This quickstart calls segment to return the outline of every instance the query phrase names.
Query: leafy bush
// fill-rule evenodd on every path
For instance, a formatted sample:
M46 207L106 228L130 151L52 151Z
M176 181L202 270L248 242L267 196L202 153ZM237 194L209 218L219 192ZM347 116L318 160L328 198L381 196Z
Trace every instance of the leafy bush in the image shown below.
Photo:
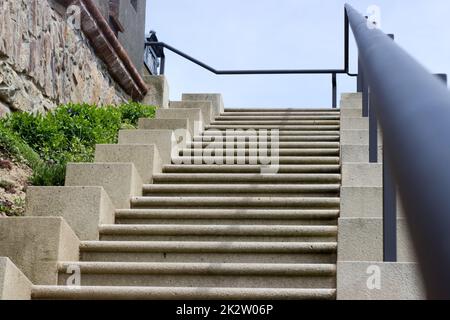
M0 145L16 156L23 157L34 171L31 181L33 185L47 186L64 184L66 163L71 162L93 162L96 144L108 144L117 143L119 130L124 127L129 128L136 126L139 118L148 117L152 118L155 114L155 107L143 105L131 102L117 107L113 106L98 107L94 105L82 104L70 104L59 107L55 110L44 115L39 114L35 115L27 113L14 113L0 122Z
M39 155L21 139L18 135L14 133L9 129L5 127L3 122L0 122L0 148L9 153L13 157L20 161L25 163L29 166L32 167L41 162Z

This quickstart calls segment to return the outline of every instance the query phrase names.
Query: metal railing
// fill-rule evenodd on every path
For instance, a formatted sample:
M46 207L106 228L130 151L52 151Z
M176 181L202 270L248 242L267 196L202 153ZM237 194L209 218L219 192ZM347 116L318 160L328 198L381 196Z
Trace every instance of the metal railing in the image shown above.
M299 74L297 75L327 74L331 75L332 101L332 107L337 109L337 74L344 74L353 77L358 76L349 72L349 26L347 14L344 12L344 68L340 69L284 69L262 70L218 70L197 59L163 42L155 41L155 37L145 43L146 51L145 57L160 58L160 63L161 65L159 74L164 74L165 70L165 59L164 48L203 68L217 75L286 75ZM155 63L153 59L144 62L151 73L155 75L154 71L153 73ZM159 56L154 54L153 53L159 50L163 53Z
M376 160L377 142L377 121L383 131L384 203L383 224L385 261L396 261L396 209L395 192L397 186L401 198L424 279L429 299L450 299L450 144L447 139L450 135L450 94L444 82L429 72L379 29L368 28L366 19L349 5L345 5L347 14L359 51L360 75L357 88L364 93L364 115L370 117L370 151L372 163Z

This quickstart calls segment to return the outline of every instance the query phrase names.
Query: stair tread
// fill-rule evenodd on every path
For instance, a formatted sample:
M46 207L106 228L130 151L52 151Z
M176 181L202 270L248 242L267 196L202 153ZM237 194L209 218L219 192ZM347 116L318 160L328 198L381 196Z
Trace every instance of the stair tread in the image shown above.
M223 163L230 164L236 163L240 165L251 164L255 164L250 162L249 156L233 156L229 157L225 156L219 158L222 160L218 160L216 156L178 156L172 160L174 164L187 164L185 165L202 163L207 164L218 164ZM337 156L322 156L283 156L275 157L279 160L277 161L280 165L293 164L339 164L341 159ZM266 159L256 159L260 162L263 160L266 162ZM269 155L268 160L272 159Z
M263 184L260 185L256 184L247 185L249 184L184 184L153 184L151 185L144 185L143 188L144 193L181 192L187 193L202 192L206 193L225 192L233 193L242 192L256 193L259 192L269 193L290 192L303 192L307 191L320 192L335 192L340 190L340 184L285 184L281 185Z
M339 142L277 142L278 146L281 148L288 148L286 147L295 148L303 148L307 149L311 147L324 148L339 148L340 144ZM204 147L227 147L227 141L221 141L217 142L213 141L209 142L208 140L203 142L191 142L187 143L188 147L196 146L197 147L201 146ZM235 141L231 143L232 147L243 145L247 146L251 144L248 141L244 143L242 142L237 142ZM257 145L262 144L261 141L257 141ZM271 141L263 143L270 145ZM253 145L256 145L256 142L252 142Z
M254 225L166 225L100 225L99 230L101 235L109 234L110 235L163 235L177 235L181 236L194 235L200 235L204 236L211 235L221 235L260 236L337 236L337 226L296 226L258 225Z
M316 173L294 174L278 174L274 175L248 174L245 173L241 174L211 174L207 173L201 174L174 174L167 173L163 174L158 174L154 175L154 179L156 180L168 178L175 178L179 177L188 176L192 178L203 178L207 177L209 178L220 179L224 178L228 179L239 178L253 179L268 180L299 180L309 178L323 178L340 180L342 174L324 174Z
M285 115L281 114L267 115L238 115L228 113L230 114L222 114L214 120L219 121L235 121L233 120L242 121L247 121L245 120L254 121L273 121L294 120L298 120L302 121L307 120L340 120L340 114L320 114L312 115L297 113L299 114L291 114Z
M283 210L277 209L207 209L198 208L194 209L132 209L116 210L116 218L139 218L143 217L162 218L171 219L169 218L204 219L277 219L281 220L286 219L307 219L328 218L330 217L337 218L339 214L339 210L321 210L315 209L303 210L287 209Z
M336 289L296 289L274 288L224 288L202 287L187 288L179 287L83 287L75 289L65 286L32 286L32 298L37 299L117 299L119 300L128 299L132 300L139 299L220 299L226 300L229 299L284 299L334 299L336 295Z
M334 113L339 113L341 109L320 108L300 108L302 107L294 108L261 108L255 107L257 108L225 108L224 112L240 112L253 111L258 112L271 111L288 112L293 111L314 112L320 111Z
M292 276L307 275L326 276L335 275L336 271L336 264L327 264L323 263L311 264L282 264L268 263L264 264L260 263L181 263L137 262L60 262L57 269L61 272L65 272L69 266L79 266L83 274L92 273L137 274L148 274L152 273L159 274L195 274L208 275L218 274L241 275L275 275Z
M220 207L224 206L233 207L250 207L255 206L259 207L264 206L276 207L301 206L339 207L340 201L339 197L298 197L294 198L290 197L268 197L252 196L240 197L234 196L224 197L210 196L212 197L190 196L172 196L148 197L142 196L140 197L133 197L131 202L134 207L151 206L153 205L169 207L182 206L197 207L202 205L207 206L216 206Z
M188 171L191 173L197 172L198 173L223 173L231 171L235 173L260 173L263 166L261 165L197 165L165 165L163 168L164 173L177 173L177 171ZM281 173L316 173L325 172L340 173L340 165L279 165L278 172Z
M80 245L80 250L86 252L116 252L120 250L136 252L161 252L168 253L205 252L229 253L233 252L238 253L299 253L303 252L326 253L336 252L337 246L337 242L238 242L190 241L83 241Z

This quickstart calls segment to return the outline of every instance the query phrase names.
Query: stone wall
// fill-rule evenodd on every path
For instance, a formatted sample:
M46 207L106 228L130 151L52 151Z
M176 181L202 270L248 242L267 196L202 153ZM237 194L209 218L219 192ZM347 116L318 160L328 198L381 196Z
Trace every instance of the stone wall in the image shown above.
M98 59L83 33L74 29L65 22L65 18L52 9L48 0L0 0L0 114L11 111L29 111L33 112L49 110L62 103L73 102L83 102L101 104L115 104L130 99L111 77L102 61Z

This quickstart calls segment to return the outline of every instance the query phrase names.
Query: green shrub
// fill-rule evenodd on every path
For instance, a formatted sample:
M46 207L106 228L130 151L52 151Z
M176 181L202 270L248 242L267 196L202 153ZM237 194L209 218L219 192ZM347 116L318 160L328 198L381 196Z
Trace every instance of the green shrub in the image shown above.
M145 117L155 117L155 107L142 105L138 103L130 102L117 107L113 106L98 107L94 105L82 104L70 104L64 105L44 115L39 114L35 115L27 113L14 113L0 122L0 128L8 134L6 139L13 139L17 142L14 151L9 150L10 143L5 143L5 148L16 155L24 157L27 161L31 160L30 166L34 173L30 183L34 185L47 186L64 184L66 163L71 162L91 162L94 158L96 144L110 144L117 143L119 129L124 128L135 128L139 119Z
M25 163L29 166L32 167L41 162L39 155L27 144L16 134L9 129L5 127L3 122L0 122L0 148L11 155L11 156L19 161Z
M130 102L130 103L122 105L118 108L122 115L122 123L130 125L137 126L139 118L154 118L155 116L156 108L152 107L144 107L138 103Z

